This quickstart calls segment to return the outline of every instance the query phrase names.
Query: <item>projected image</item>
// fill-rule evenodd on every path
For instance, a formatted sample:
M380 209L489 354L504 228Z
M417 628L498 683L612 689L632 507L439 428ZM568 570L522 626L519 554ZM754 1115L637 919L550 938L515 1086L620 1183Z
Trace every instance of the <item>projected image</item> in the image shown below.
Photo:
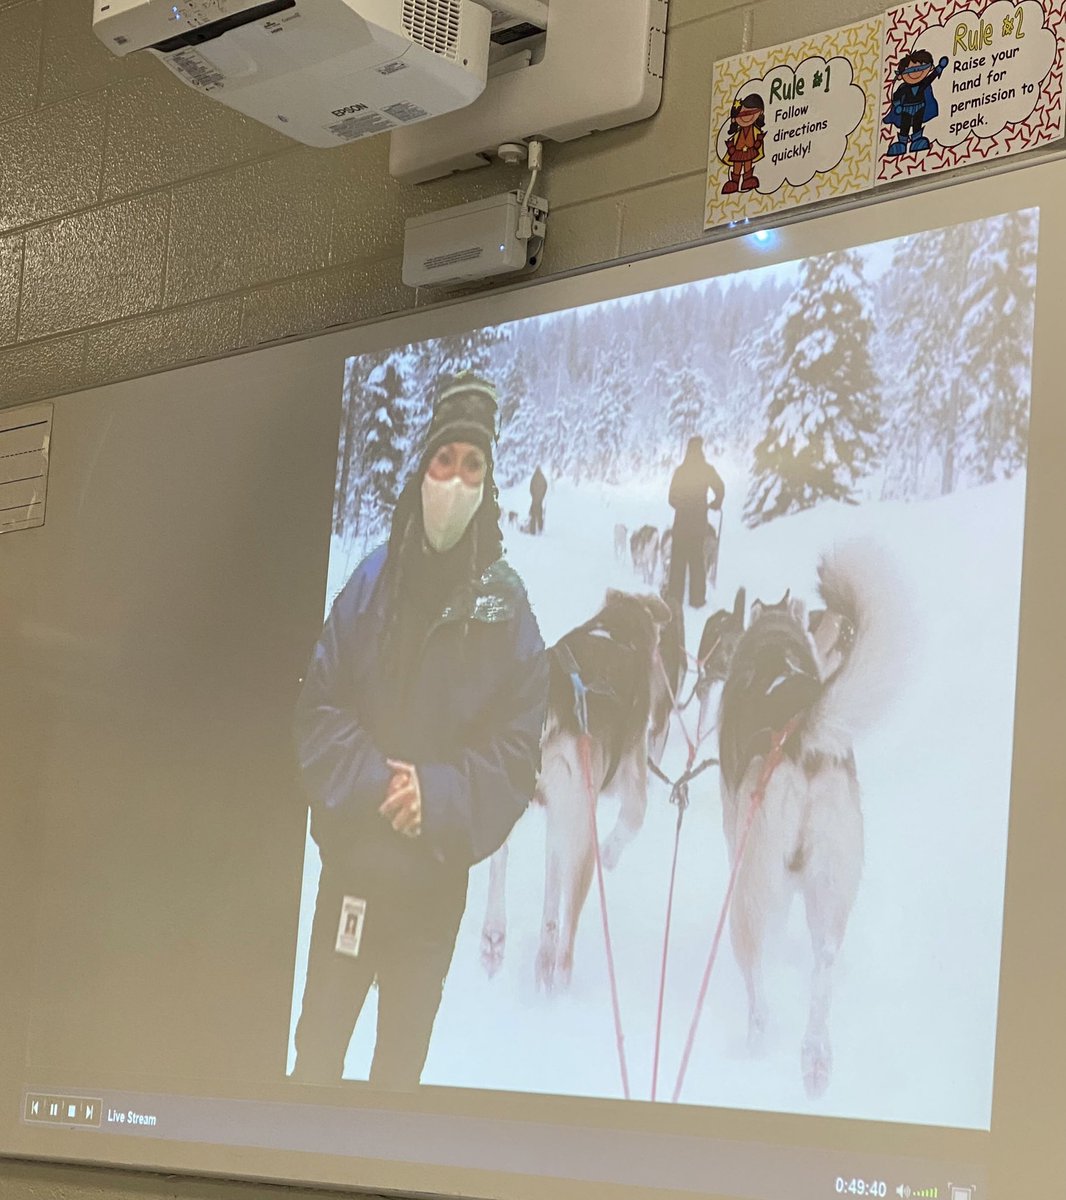
M983 1129L990 1125L1009 793L1029 409L1038 212L1031 210L351 358L347 364L327 597L329 614L296 713L296 740L310 811L288 1072L306 1083L368 1080L384 1089L423 1085L668 1102Z

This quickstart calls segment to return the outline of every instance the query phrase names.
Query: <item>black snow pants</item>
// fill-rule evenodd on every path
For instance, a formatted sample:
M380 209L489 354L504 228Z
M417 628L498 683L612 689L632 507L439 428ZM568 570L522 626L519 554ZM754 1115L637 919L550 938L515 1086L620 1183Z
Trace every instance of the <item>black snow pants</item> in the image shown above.
M679 528L675 522L671 543L670 569L667 587L668 597L680 604L684 602L685 581L686 569L689 577L689 604L695 608L702 608L706 601L707 566L705 555L707 528Z
M406 912L397 917L386 902L368 900L360 948L357 958L335 950L343 895L359 895L359 890L337 884L323 868L313 924L304 997L295 1039L297 1055L293 1078L299 1082L324 1084L340 1082L348 1045L372 983L378 988L377 1034L369 1082L384 1090L413 1090L419 1083L465 903L466 880L441 898L431 918L421 926Z

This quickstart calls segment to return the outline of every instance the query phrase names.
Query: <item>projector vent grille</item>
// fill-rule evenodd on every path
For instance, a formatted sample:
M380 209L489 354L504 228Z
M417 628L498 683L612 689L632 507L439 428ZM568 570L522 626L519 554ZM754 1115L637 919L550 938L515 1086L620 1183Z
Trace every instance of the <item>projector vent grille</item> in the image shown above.
M457 56L462 12L460 0L403 0L402 17L404 28L413 41L435 54L454 60Z
M426 258L423 264L425 269L434 270L477 259L482 255L484 249L480 246L474 246L440 255Z

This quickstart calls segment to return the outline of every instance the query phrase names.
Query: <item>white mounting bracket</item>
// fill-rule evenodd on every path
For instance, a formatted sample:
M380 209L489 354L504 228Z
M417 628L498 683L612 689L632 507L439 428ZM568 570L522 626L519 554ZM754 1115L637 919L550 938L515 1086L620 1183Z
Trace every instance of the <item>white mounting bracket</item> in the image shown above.
M424 182L457 171L484 166L500 144L535 137L566 142L597 131L643 120L656 112L661 100L668 0L551 0L542 58L529 65L491 77L482 95L471 106L391 133L390 174L406 182Z

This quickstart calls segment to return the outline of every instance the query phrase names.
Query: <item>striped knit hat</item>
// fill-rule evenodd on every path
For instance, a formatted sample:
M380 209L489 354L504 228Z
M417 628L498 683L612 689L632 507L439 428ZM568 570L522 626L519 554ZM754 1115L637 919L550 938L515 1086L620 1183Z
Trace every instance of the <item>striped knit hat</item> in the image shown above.
M463 371L441 379L433 414L427 433L421 463L422 473L440 447L453 442L469 443L482 449L491 464L495 444L498 438L497 423L498 404L495 387L487 380L471 371Z

